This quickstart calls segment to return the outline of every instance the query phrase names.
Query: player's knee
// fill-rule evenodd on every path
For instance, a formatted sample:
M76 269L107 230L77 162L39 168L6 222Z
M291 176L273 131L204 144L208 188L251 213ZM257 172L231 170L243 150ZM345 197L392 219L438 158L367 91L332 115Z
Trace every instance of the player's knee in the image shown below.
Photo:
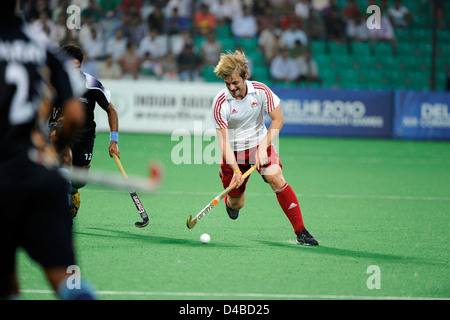
M237 197L236 198L228 197L228 204L230 208L237 211L243 208L245 204L245 199L244 199Z
M269 183L273 191L278 190L282 188L286 183L286 182L282 175L280 174L275 174L277 175L265 176L265 179L268 184Z

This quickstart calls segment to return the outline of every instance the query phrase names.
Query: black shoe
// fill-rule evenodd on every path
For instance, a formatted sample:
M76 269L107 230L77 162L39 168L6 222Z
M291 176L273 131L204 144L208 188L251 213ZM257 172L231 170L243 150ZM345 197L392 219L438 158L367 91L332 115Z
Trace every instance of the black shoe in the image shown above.
M234 220L238 218L239 214L239 210L234 210L229 207L226 204L226 210L230 218Z
M302 245L311 246L319 245L318 241L305 229L303 231L297 234L297 243Z

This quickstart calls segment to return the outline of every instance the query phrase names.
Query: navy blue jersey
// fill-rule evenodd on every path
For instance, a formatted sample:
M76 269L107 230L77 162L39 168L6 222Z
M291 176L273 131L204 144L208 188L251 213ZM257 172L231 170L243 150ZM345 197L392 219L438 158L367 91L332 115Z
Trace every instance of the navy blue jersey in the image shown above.
M50 90L56 94L55 99L62 105L68 99L81 94L80 87L76 83L70 59L63 61L55 54L33 39L27 31L27 26L18 18L0 20L0 151L0 177L9 164L20 162L27 158L30 150L33 146L31 139L31 129L35 127L46 89L45 83L49 83L54 90Z
M97 104L106 111L110 105L111 97L110 92L104 87L100 81L87 73L81 72L81 76L85 83L85 93L80 97L80 101L84 104L85 117L85 121L76 138L75 144L87 139L91 139L95 134L96 123L94 117L94 111ZM49 121L51 127L61 125L61 116L62 116L60 103L53 103L52 112Z

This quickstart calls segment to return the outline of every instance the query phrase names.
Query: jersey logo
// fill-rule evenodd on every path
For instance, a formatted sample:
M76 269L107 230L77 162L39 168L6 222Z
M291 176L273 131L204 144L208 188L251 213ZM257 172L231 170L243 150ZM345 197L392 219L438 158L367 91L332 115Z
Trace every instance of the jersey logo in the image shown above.
M252 102L251 106L254 107L260 105L256 102Z
M237 113L236 109L233 109L232 112L232 114L236 114Z

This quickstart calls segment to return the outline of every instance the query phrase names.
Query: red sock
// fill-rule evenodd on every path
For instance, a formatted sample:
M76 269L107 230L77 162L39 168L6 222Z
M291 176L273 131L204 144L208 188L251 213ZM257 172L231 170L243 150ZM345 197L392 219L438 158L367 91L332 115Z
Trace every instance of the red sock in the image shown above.
M291 187L286 183L283 187L275 192L279 203L281 207L291 223L294 229L295 234L297 234L305 229L303 221L302 215L298 201L295 193Z

